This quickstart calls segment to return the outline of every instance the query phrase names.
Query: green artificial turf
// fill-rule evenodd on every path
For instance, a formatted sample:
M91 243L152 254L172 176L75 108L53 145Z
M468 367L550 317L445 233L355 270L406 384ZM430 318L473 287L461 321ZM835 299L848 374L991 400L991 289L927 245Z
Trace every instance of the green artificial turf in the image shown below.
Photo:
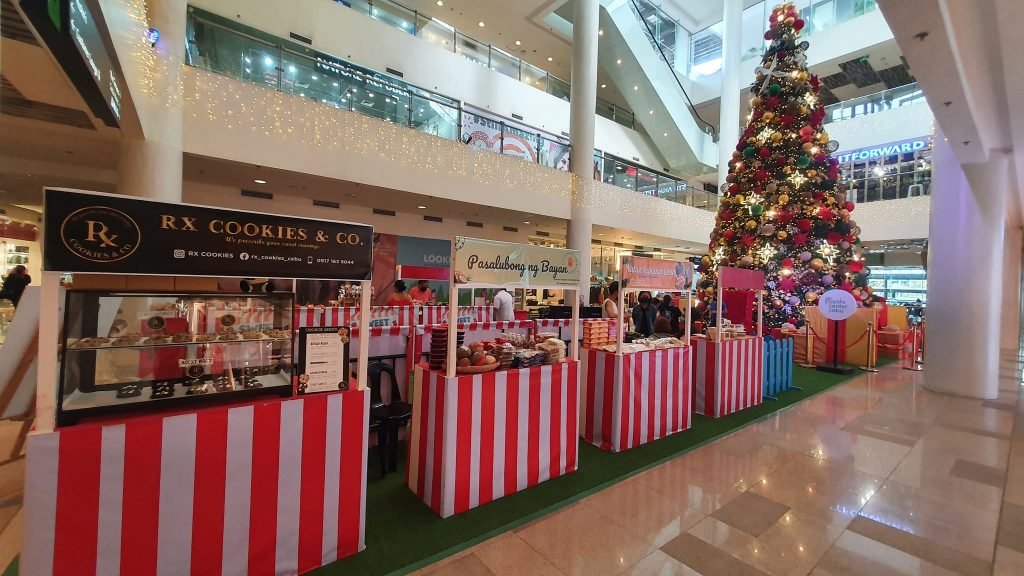
M606 452L582 440L579 445L579 466L577 471L447 519L440 518L404 485L404 467L382 479L377 478L373 465L367 489L366 516L366 551L311 572L317 576L358 574L362 576L408 573L568 504L736 429L829 388L861 373L845 376L794 367L794 386L802 389L783 392L777 401L766 400L760 405L716 420L695 414L692 429L619 453Z

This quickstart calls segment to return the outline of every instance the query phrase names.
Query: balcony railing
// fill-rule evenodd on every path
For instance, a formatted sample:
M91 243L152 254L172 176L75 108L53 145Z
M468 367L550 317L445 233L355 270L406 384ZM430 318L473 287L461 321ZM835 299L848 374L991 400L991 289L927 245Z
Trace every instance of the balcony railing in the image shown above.
M464 57L472 61L566 101L570 100L570 83L528 63L508 52L472 38L444 22L390 0L334 0L339 3L379 21ZM597 114L630 128L635 128L635 119L632 111L597 98Z
M186 61L189 65L240 80L316 101L335 108L347 110L490 151L514 156L552 168L568 172L570 147L567 139L547 134L526 125L506 121L475 108L466 111L459 101L357 66L343 60L266 34L221 17L190 7L187 25ZM717 210L717 195L693 188L684 180L620 159L595 153L595 179L682 204L710 210ZM482 130L486 134L487 146L475 140Z
M916 82L906 85L859 97L827 106L824 122L828 123L846 120L906 106L926 104L925 95Z

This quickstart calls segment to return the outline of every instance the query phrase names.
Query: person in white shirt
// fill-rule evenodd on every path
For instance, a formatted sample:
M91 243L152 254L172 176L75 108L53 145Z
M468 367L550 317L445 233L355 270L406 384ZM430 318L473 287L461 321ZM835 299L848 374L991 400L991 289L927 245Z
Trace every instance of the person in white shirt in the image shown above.
M512 296L504 289L500 289L494 297L493 301L495 312L495 321L512 321L514 318L514 301Z

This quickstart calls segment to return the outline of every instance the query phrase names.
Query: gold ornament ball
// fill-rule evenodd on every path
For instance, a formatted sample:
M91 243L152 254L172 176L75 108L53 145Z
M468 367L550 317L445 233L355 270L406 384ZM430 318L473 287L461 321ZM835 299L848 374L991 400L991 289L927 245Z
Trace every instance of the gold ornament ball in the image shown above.
M817 176L817 171L813 169L807 171L807 175L809 178L813 178Z
M767 185L765 189L767 193L772 194L776 191L778 187L777 187L776 183L772 182Z
M810 268L816 271L819 271L824 268L824 261L819 258L813 258L809 263Z
M765 122L770 121L774 118L774 113L770 111L768 111L763 113L762 118Z
M786 231L778 231L776 235L776 237L780 240L785 240L788 236L788 232Z
M800 111L801 115L805 115L809 114L809 108L805 105L801 105L800 107Z
M733 160L738 160L742 158L742 153L739 151L733 151L732 156Z
M780 299L775 298L777 299L773 299L771 304L774 309L781 309L784 305L783 301Z
M753 265L754 261L752 256L746 255L748 256L743 256L739 261L740 265L743 266L748 267Z
M711 264L711 260L709 256L706 255L701 258L701 264L704 266L708 266Z
M801 82L803 82L807 81L808 77L808 73L805 71L800 71L797 76L797 80Z
M761 97L759 96L754 96L756 97L752 98L750 102L752 107L756 108L757 107L761 105L762 101Z
M802 148L805 152L809 152L814 146L814 144L810 142L807 142L802 144Z
M805 294L805 298L807 302L813 302L817 300L818 296L818 294L813 292L809 292Z
M790 174L792 171L792 169L788 166L787 166L783 168L783 173L786 174Z
M736 195L738 196L734 196L734 202L737 204L742 204L744 201L744 196L742 195Z
M753 229L757 228L758 224L757 221L753 220L748 220L745 225L747 229L753 230Z
M819 135L818 142L822 144L826 144L829 142L830 138L827 132L823 132Z
M746 141L748 144L752 144L756 143L756 139L753 137L748 137Z
M776 132L771 135L771 138L773 142L777 142L781 141L782 137L782 135L780 132Z
M778 202L781 204L786 204L789 202L790 198L788 194L780 194L778 198Z

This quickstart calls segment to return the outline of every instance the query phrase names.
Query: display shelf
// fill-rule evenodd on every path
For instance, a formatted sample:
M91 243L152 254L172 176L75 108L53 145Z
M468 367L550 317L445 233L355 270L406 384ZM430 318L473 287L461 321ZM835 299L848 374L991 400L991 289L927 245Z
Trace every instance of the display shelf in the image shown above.
M118 345L111 343L95 346L91 346L75 347L73 342L69 342L65 348L66 352L81 352L103 350L142 349L167 348L196 346L219 345L228 345L250 343L261 343L286 342L290 340L290 336L278 338L266 337L255 339L217 340L198 342L182 342L150 343L141 342L136 344ZM73 338L72 341L78 341Z

